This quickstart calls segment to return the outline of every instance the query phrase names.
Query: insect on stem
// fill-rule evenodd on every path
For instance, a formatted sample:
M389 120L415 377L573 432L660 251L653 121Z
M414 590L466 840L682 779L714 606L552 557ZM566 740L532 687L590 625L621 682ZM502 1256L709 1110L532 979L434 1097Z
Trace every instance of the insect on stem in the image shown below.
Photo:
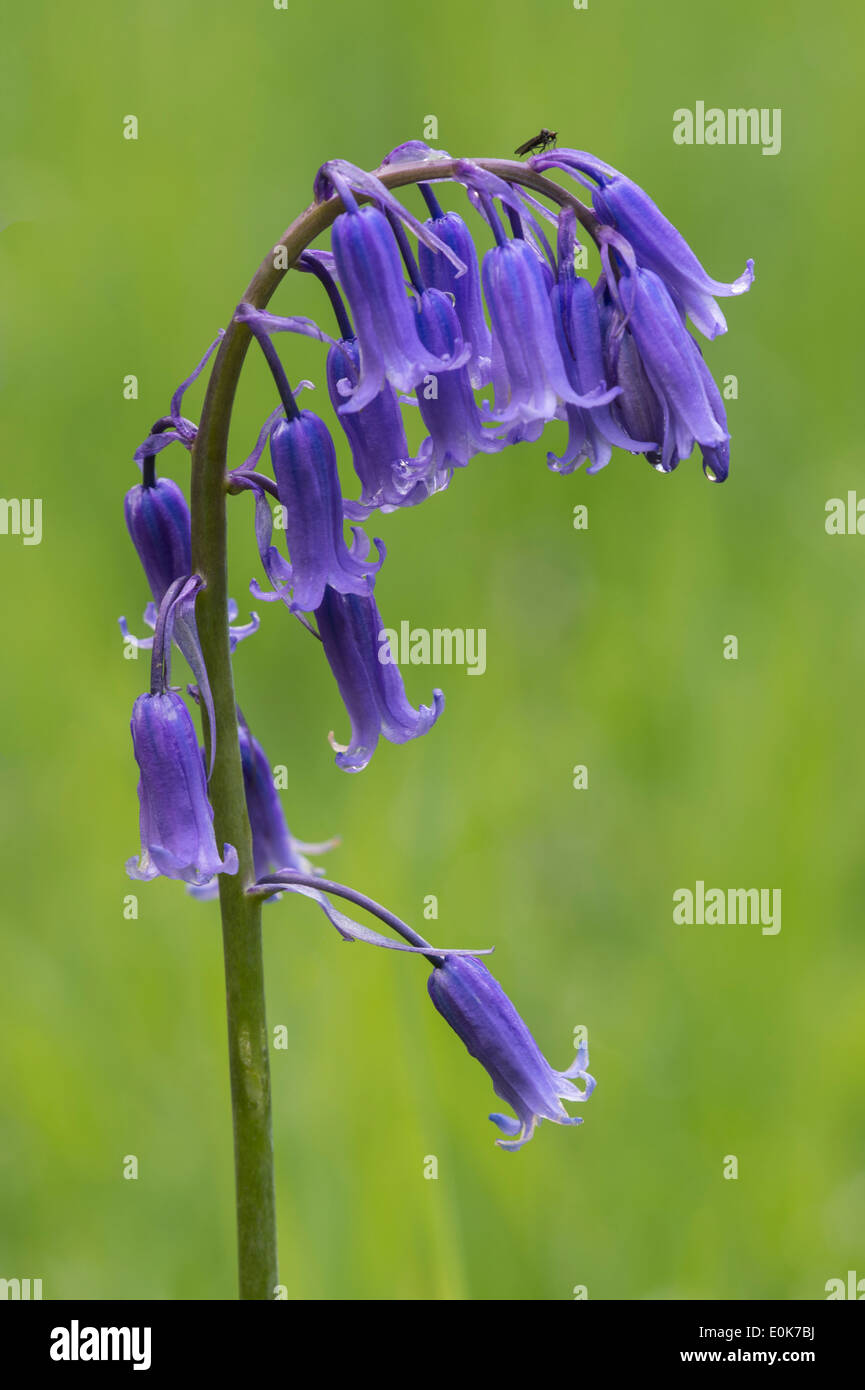
M541 153L556 144L558 132L542 127L538 134L517 147L514 153L518 156L522 157L534 152Z

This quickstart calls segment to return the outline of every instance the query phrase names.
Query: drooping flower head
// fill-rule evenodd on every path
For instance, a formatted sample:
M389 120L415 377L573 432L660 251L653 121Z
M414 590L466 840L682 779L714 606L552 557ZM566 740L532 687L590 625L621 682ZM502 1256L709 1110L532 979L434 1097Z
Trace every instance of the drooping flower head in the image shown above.
M392 658L382 621L373 597L339 593L328 586L322 603L315 614L325 653L351 722L351 739L347 746L332 741L338 766L348 772L358 772L367 766L381 736L393 743L403 743L427 733L444 708L444 694L436 688L433 693L433 705L414 709L408 701L400 672Z
M428 978L428 990L434 1006L490 1075L496 1094L514 1109L517 1118L493 1112L489 1117L508 1138L496 1141L504 1150L517 1150L532 1138L535 1128L544 1119L563 1125L582 1124L582 1117L569 1116L562 1101L586 1101L596 1083L588 1072L588 1051L583 1043L574 1062L564 1071L556 1071L548 1063L518 1011L484 964L473 956L445 957ZM584 1083L583 1090L573 1083L579 1077Z
M716 297L738 296L749 290L754 278L754 261L749 259L745 271L732 283L719 282L709 276L683 237L652 200L638 185L611 166L585 152L561 147L535 157L528 162L539 172L555 167L566 170L592 191L593 207L603 222L615 228L630 242L639 263L662 278L670 291L676 294L697 328L710 339L726 331L726 321L715 301Z

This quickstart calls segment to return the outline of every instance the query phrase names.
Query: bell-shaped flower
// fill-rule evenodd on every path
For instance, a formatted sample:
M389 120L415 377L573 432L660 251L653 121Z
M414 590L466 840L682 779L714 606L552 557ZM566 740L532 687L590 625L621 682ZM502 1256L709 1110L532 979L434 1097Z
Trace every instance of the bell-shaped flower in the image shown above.
M189 508L184 494L178 484L165 476L150 483L137 484L127 492L124 503L126 525L147 578L156 606L160 604L167 589L174 580L191 572L191 529Z
M333 226L332 247L341 285L351 308L360 349L360 378L357 386L341 407L343 414L359 410L375 399L387 379L398 391L409 392L426 373L446 370L452 363L435 357L424 348L418 334L416 303L406 294L401 261L393 232L385 216L376 208L367 206L339 216Z
M409 392L426 373L446 370L460 362L437 359L425 350L417 332L417 304L407 296L397 238L384 210L394 219L394 225L407 224L423 242L452 261L459 275L466 269L454 252L410 214L376 177L342 160L326 163L316 176L315 191L318 201L337 191L346 210L336 218L332 230L332 250L339 283L350 307L360 351L359 383L340 409L345 413L360 410L378 395L386 379L399 391ZM355 192L371 198L373 206L358 206Z
M290 579L293 607L304 613L319 607L327 585L343 593L365 594L371 590L370 578L381 566L383 555L376 561L369 560L367 537L356 527L351 549L345 544L343 502L333 441L325 423L313 413L304 409L295 418L278 421L271 436L271 454L280 504L284 510L285 535L290 559Z
M489 384L491 369L491 333L485 317L477 253L470 231L461 216L455 212L444 212L438 207L437 215L427 221L427 225L439 240L448 245L466 266L466 274L458 275L452 263L445 257L434 252L422 242L418 249L419 268L425 285L451 295L464 341L470 345L471 353L467 365L471 385L477 390Z
M213 827L213 811L208 799L204 763L192 719L181 696L171 689L139 696L134 705L131 726L134 754L140 770L139 784L141 855L126 862L127 872L132 879L149 880L160 875L195 885L205 884L216 873L236 874L238 865L236 851L227 844L219 855Z
M450 371L429 376L416 390L420 413L430 434L418 450L418 469L422 471L431 492L447 486L455 467L465 467L478 452L494 453L501 450L507 442L502 433L485 427L474 395L467 365ZM437 289L428 289L420 296L419 333L426 347L438 356L454 355L459 338L460 326L455 306L449 294Z
M668 472L675 458L688 458L695 441L703 447L713 448L724 444L729 437L726 428L720 423L707 393L704 374L699 367L700 356L664 283L655 273L635 265L625 264L614 293L621 316L620 328L626 324L636 346L649 383L668 415L659 467Z
M131 878L148 880L161 875L199 886L207 883L216 873L236 873L238 865L235 849L226 844L221 858L216 845L204 760L189 712L179 693L170 686L172 643L179 627L183 633L182 645L198 682L196 696L207 710L211 750L211 771L215 746L215 719L213 698L195 626L194 609L196 597L204 582L197 574L175 580L166 591L159 608L152 651L150 693L142 695L135 701L131 725L134 754L140 770L139 786L141 853L137 864L134 857L126 863Z
M429 977L428 988L432 1003L491 1077L496 1094L514 1109L517 1118L493 1112L489 1117L508 1138L496 1142L507 1151L519 1149L532 1138L536 1126L544 1119L563 1125L579 1125L583 1118L569 1115L562 1101L586 1101L596 1083L588 1072L588 1049L582 1044L572 1065L562 1072L551 1068L521 1016L486 966L477 958L446 956ZM582 1079L583 1089L574 1084L574 1078Z
M350 447L353 465L363 488L359 501L343 501L344 514L352 520L364 520L375 509L388 513L404 506L413 506L426 499L429 493L425 485L412 476L412 463L398 397L390 383L385 382L380 392L361 410L344 413L340 408L357 385L360 375L360 354L356 338L349 338L332 345L327 355L327 381L330 398Z
M351 739L348 745L338 744L331 735L337 765L345 771L358 772L368 765L381 736L393 743L403 743L427 733L444 708L444 694L436 688L433 693L433 705L414 709L408 701L399 668L395 663L373 595L342 594L329 586L315 614L323 647L351 723Z
M575 390L568 378L558 343L547 281L538 255L525 240L516 237L490 249L483 258L482 279L492 324L492 377L495 393L494 419L502 422L524 424L555 419L559 402L590 408L607 404L619 393L615 388L589 397Z
M616 382L622 389L622 393L611 406L612 414L630 440L632 449L640 442L651 439L660 441L654 449L644 451L648 460L660 471L672 471L679 461L674 451L665 470L661 470L663 444L669 423L669 412L658 398L650 384L635 344L606 284L606 276L602 274L596 286L595 292L599 315L605 378Z
M595 291L586 279L577 275L574 268L575 218L572 209L563 209L559 218L558 279L552 293L552 304L559 347L571 385L583 396L603 394L607 388L599 309ZM548 462L553 471L570 474L585 458L589 460L588 473L596 473L610 461L613 445L636 453L658 448L657 442L631 438L617 422L614 413L618 398L612 405L601 405L589 410L569 404L564 408L570 431L563 456L548 455Z
M720 282L709 276L686 241L648 195L633 181L606 163L585 152L561 148L537 156L529 162L538 171L554 167L566 170L591 189L593 206L600 219L616 228L631 244L640 264L654 271L678 297L697 328L710 340L727 330L726 321L716 302L716 297L738 296L746 292L754 281L754 261L749 259L744 272L731 283ZM595 185L586 183L586 175Z
M633 438L637 436L652 437L659 441L655 449L643 450L649 462L659 471L672 472L679 462L679 455L669 431L670 413L665 403L660 399L649 381L637 347L630 332L626 329L612 340L610 350L614 378L622 388L622 394L615 403L613 409L627 435Z
M172 480L165 477L157 479L151 468L144 467L149 479L132 487L126 495L124 506L127 527L155 600L144 609L144 623L155 631L158 610L170 586L179 579L190 575L191 567L191 524L188 504L180 487ZM194 615L182 607L176 614L173 636L194 670L197 660L198 637L194 629ZM229 600L229 635L232 652L238 643L258 629L260 619L253 613L248 624L235 625L238 609L236 601ZM118 620L123 638L139 650L152 649L154 637L138 638L129 633L126 617L121 616Z
M238 732L246 802L252 836L254 869L256 878L260 878L273 871L281 869L295 869L303 871L308 867L304 858L304 850L319 852L330 845L304 846L295 840L287 824L269 760L263 747L253 736L244 718L238 710Z

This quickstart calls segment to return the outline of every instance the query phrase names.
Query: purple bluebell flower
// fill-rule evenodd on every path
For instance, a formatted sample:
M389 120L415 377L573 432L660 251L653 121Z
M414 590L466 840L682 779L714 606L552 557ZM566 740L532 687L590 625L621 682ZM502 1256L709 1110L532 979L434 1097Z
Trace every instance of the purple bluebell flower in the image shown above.
M419 410L430 435L420 445L417 467L426 480L430 491L438 491L448 485L455 467L465 467L478 452L499 452L507 442L502 433L485 427L475 399L467 365L450 371L431 376L416 391ZM460 327L455 306L449 294L437 289L427 289L420 300L419 333L424 344L433 354L454 357L459 340Z
M698 364L702 360L663 281L653 271L625 264L614 293L619 309L636 346L649 383L668 414L659 467L667 472L675 459L688 457L696 440L702 447L716 448L725 444L729 436L717 417L707 393L705 377Z
M169 585L176 579L191 572L191 529L189 508L184 494L178 484L165 476L150 483L137 484L127 492L124 503L126 524L142 565L156 605L160 604Z
M550 1066L515 1007L485 965L475 957L448 957L429 975L428 990L434 1006L462 1040L470 1054L479 1061L491 1077L496 1094L513 1108L517 1118L493 1112L489 1117L509 1139L496 1141L500 1147L514 1152L530 1140L537 1125L544 1119L563 1125L582 1124L582 1117L570 1117L562 1101L585 1101L595 1088L595 1079L588 1074L588 1053L585 1043L580 1046L575 1060L566 1071L556 1071ZM576 1076L585 1083L582 1090L573 1083Z
M359 410L373 400L387 380L399 391L410 391L426 373L448 370L452 362L434 356L424 348L418 334L416 305L406 294L400 258L392 229L383 213L373 207L364 207L338 216L333 226L332 245L340 280L352 311L360 349L360 377L357 387L340 409L345 413Z
M269 591L262 588L255 578L250 583L250 591L259 599L269 602L282 601L296 620L317 638L318 633L295 603L292 594L292 567L272 543L273 527L273 515L267 494L268 489L275 491L275 484L263 475L240 471L232 474L235 484L252 491L255 497L255 528L256 540L263 567L272 587ZM368 540L363 532L359 531L356 539L359 547L368 546Z
M454 307L460 324L464 341L470 345L471 353L467 366L471 384L476 389L484 388L490 381L492 344L490 330L485 317L477 253L469 230L461 216L455 212L443 212L434 199L429 186L425 185L422 190L427 198L432 200L433 217L427 220L427 225L439 240L448 245L466 266L466 273L458 276L451 262L422 243L418 247L419 268L425 285L452 295Z
M298 269L315 275L326 290L338 324L341 339L331 342L327 358L326 372L329 395L340 425L350 445L353 466L362 484L361 498L357 501L348 500L343 503L344 514L351 520L363 521L376 509L386 512L417 504L429 495L427 488L409 474L411 462L399 401L393 387L387 382L369 404L358 411L343 413L341 409L357 386L360 378L360 351L348 313L337 284L334 258L329 252L307 251L299 258Z
M374 509L390 512L404 506L413 506L429 497L428 488L411 475L412 460L408 445L398 397L390 383L386 381L379 393L361 410L343 413L340 408L360 379L360 356L357 340L351 337L333 345L328 352L326 372L330 397L350 447L353 465L362 486L360 501L344 501L344 514L352 520L364 520ZM339 383L343 383L344 390L340 392Z
M668 440L670 412L666 405L657 395L648 379L638 349L630 332L626 329L617 336L612 336L610 346L610 360L613 365L613 377L622 388L622 396L617 399L613 408L626 434L633 439L640 435L657 439L659 444L654 449L642 450L653 467L662 472L672 472L679 463L679 454L671 440L668 448L664 449L664 442Z
M658 471L673 471L679 461L674 449L668 459L666 467L662 468L663 441L666 437L670 413L657 396L648 380L637 348L607 286L606 276L602 273L595 288L596 301L598 305L605 374L606 379L616 382L623 390L611 407L612 414L631 441L629 447L633 450L639 442L651 439L659 441L656 448L642 451Z
M548 287L539 256L522 237L504 241L487 252L483 260L482 277L493 330L492 377L495 393L494 418L504 423L527 424L555 419L560 401L589 409L607 404L619 394L618 387L588 397L575 390L568 378L558 343Z
M144 460L146 481L131 488L126 495L124 506L127 527L150 587L154 599L144 610L144 623L155 631L158 610L169 587L178 579L188 577L191 571L191 524L188 504L180 487L172 480L164 477L156 479L151 458ZM174 627L175 639L192 667L196 666L198 641L191 610L186 614L181 611ZM235 600L229 600L229 633L232 652L241 640L258 630L259 617L253 613L248 624L235 625L238 609ZM130 634L125 616L118 619L122 637L140 650L152 649L154 637L138 638Z
M251 733L245 720L238 710L238 733L246 799L252 835L255 878L260 878L273 871L281 869L303 869L304 863L300 847L289 830L274 781L273 772L264 749Z
M342 161L332 161L320 170L316 180L316 194L319 199L335 188L347 210L335 219L332 230L332 250L339 281L351 310L360 352L360 376L356 388L340 408L345 414L361 409L376 397L387 379L398 391L409 392L426 373L446 370L455 363L435 357L425 349L418 335L416 303L407 296L395 228L405 222L432 248L451 259L460 275L466 269L452 251L400 204L376 178ZM353 190L369 195L377 205L359 207ZM393 225L381 209L385 207L394 219Z
M280 503L284 509L286 540L290 557L293 606L305 613L321 605L326 585L344 593L364 594L371 590L371 577L381 566L383 555L375 562L368 558L369 543L359 528L354 528L354 540L349 550L343 536L343 502L333 441L325 423L309 410L302 410L296 418L278 422L271 435L271 454Z
M744 272L733 283L722 283L709 276L686 241L650 198L637 184L606 163L585 152L568 149L556 149L528 161L538 172L552 167L563 168L592 190L593 207L601 220L614 227L631 243L639 263L657 274L678 298L696 326L710 340L727 330L726 321L715 301L716 297L738 296L749 290L754 278L754 261L749 259ZM597 187L587 184L585 176L594 181Z
M414 709L408 701L400 672L392 657L381 618L373 597L339 593L329 586L315 615L324 650L351 722L351 739L348 745L338 744L331 735L337 765L345 771L358 772L367 766L381 736L393 743L403 743L427 733L444 708L444 694L437 688L433 693L433 705Z
M138 789L140 808L141 853L137 863L134 856L126 863L127 872L132 879L149 880L159 875L197 885L204 884L216 873L236 874L238 865L236 851L228 844L219 856L213 828L213 811L208 800L204 762L192 721L183 699L176 691L165 689L139 696L134 705L131 725L134 753L141 773Z
M582 395L603 394L607 388L599 309L595 291L586 279L577 275L574 266L576 220L573 210L562 209L559 219L558 279L551 295L558 343L571 386ZM613 413L620 397L611 405L599 405L590 410L569 404L564 408L570 431L566 448L561 458L548 453L548 463L555 472L570 473L585 459L589 460L588 473L596 473L610 461L613 445L634 452L645 452L658 447L658 441L634 439L616 422Z
M125 865L131 878L148 880L161 875L199 886L207 883L216 873L236 873L238 864L235 848L226 844L221 858L216 845L204 760L189 712L179 693L170 687L172 640L180 627L184 652L189 651L189 658L198 682L196 694L206 710L211 736L211 771L215 742L214 704L195 626L194 611L196 596L203 582L200 576L194 575L170 583L160 604L152 650L150 694L141 695L135 702L131 724L134 754L140 770L139 786L141 853L137 864L134 856Z

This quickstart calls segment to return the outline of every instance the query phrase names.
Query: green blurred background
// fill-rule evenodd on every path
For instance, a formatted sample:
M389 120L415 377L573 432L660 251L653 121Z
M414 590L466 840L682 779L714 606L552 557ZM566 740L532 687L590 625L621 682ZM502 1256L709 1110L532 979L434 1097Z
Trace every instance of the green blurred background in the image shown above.
M340 944L312 903L288 901L265 911L269 1024L287 1026L289 1049L272 1053L282 1278L292 1299L569 1299L580 1284L592 1298L822 1298L826 1280L865 1267L862 775L863 539L825 535L824 503L861 485L859 273L862 195L855 187L858 7L852 4L694 5L459 3L302 6L166 0L60 9L43 1L8 13L2 71L2 349L3 495L44 498L43 544L0 536L5 676L0 691L3 893L0 1276L42 1278L44 1298L227 1298L235 1294L233 1186L219 916L169 882L138 886L139 920L124 921L125 861L139 843L128 715L148 667L122 658L118 613L138 632L147 592L121 519L132 451L232 310L259 259L306 202L317 165L339 154L370 168L434 114L451 153L505 155L543 124L632 174L677 223L715 276L733 278L753 254L759 279L746 299L725 302L731 332L706 350L715 375L737 374L731 480L707 485L696 456L667 479L622 453L596 478L551 476L544 459L563 433L475 464L429 505L370 527L390 548L377 593L387 623L488 629L488 673L408 668L415 704L443 685L448 709L429 737L401 748L383 744L362 777L337 772L325 736L348 725L321 654L282 610L261 606L263 629L237 653L238 697L273 762L289 766L288 820L301 838L344 837L326 867L449 944L497 945L494 968L556 1067L568 1064L575 1025L588 1026L597 1089L576 1132L545 1125L517 1156L495 1148L490 1081L427 1002L423 962ZM782 888L783 928L673 926L672 892L701 878L709 885ZM706 105L783 108L783 148L674 146L672 111ZM239 462L274 400L261 362L249 359L232 441ZM232 502L232 589L245 611L256 565L248 497ZM328 314L317 287L294 275L273 301L276 311ZM323 409L323 360L317 345L280 341L290 372L312 376ZM179 447L161 458L180 481L189 461ZM439 896L439 921L423 923L424 895ZM589 505L589 530L572 529L575 503ZM588 790L571 788L574 764L589 766ZM137 143L121 138L127 113L141 122ZM721 658L726 634L739 637L739 661ZM125 374L139 377L140 399L123 400ZM126 1154L138 1156L139 1180L122 1179ZM438 1157L438 1180L424 1180L424 1156Z

